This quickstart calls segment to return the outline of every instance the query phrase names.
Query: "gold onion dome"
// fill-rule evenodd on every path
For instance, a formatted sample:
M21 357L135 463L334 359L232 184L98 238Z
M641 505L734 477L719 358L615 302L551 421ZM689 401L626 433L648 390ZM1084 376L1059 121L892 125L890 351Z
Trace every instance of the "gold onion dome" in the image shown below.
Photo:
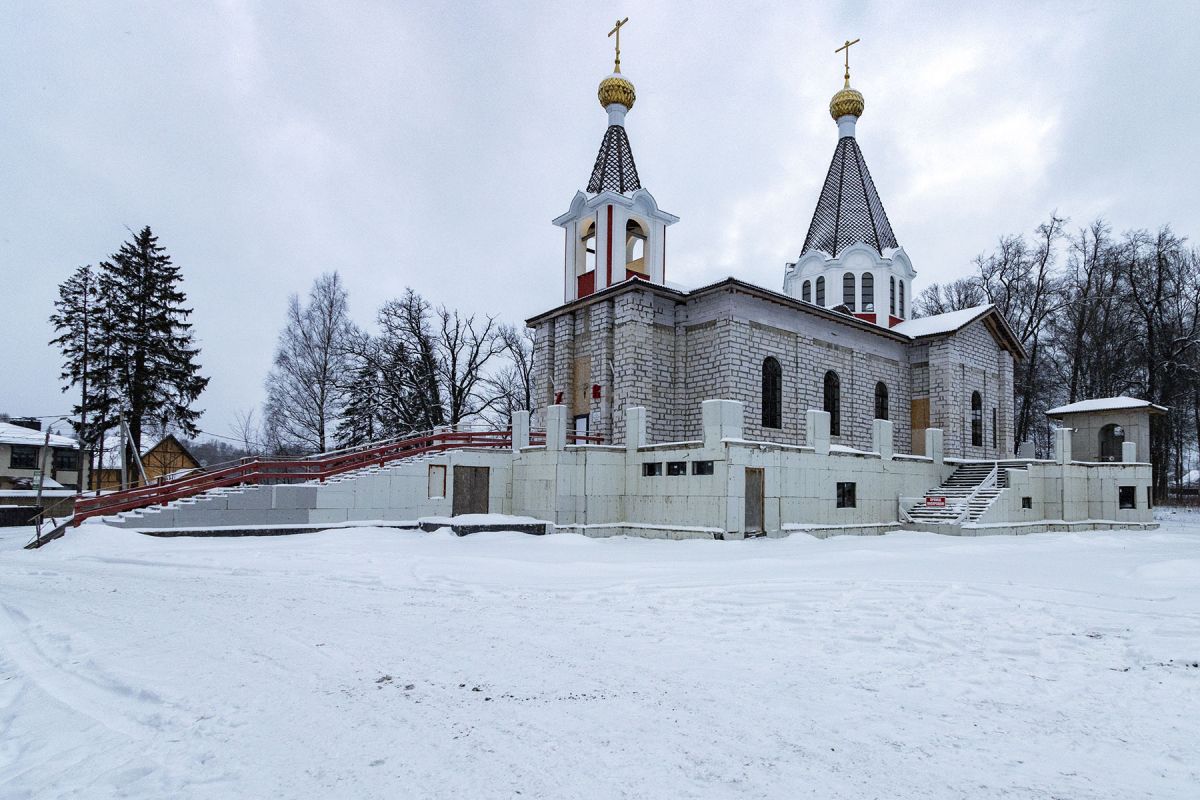
M835 121L846 114L861 118L865 107L864 97L858 90L851 88L847 78L843 89L837 92L831 99L829 109L832 117Z
M620 74L618 70L601 81L598 90L598 98L602 108L607 108L610 104L617 103L624 105L627 109L631 109L635 101L636 97L634 85Z

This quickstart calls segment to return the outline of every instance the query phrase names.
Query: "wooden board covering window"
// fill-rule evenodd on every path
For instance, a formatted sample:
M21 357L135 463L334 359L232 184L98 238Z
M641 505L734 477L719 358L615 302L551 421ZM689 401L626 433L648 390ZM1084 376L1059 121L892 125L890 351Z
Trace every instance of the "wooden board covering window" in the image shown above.
M591 357L584 356L575 358L573 366L572 401L572 415L580 415L590 413L591 404Z
M929 426L930 403L929 398L920 398L911 400L911 413L910 417L912 436L912 443L911 450L913 455L925 455L925 431Z

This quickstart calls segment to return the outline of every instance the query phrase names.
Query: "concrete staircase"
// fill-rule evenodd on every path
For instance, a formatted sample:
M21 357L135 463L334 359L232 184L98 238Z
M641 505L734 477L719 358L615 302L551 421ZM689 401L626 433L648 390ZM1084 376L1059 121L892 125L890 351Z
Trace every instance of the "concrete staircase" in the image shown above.
M1007 487L1007 469L1025 469L1025 462L966 462L959 465L955 471L941 486L929 490L921 502L906 511L912 522L922 525L951 525L976 522ZM946 498L945 506L928 504L927 499L932 496ZM992 475L993 469L997 473L994 485L982 486ZM966 516L962 517L965 505Z
M196 495L100 518L105 524L128 528L155 528L203 525L213 523L220 524L218 518L222 512L231 511L261 512L264 516L270 510L280 523L291 521L286 509L277 507L276 489L287 491L307 486L312 487L351 484L366 476L395 472L415 464L431 460L434 454L421 454L412 457L397 459L384 465L372 464L328 478L323 483L316 479L290 484L250 484L212 489Z

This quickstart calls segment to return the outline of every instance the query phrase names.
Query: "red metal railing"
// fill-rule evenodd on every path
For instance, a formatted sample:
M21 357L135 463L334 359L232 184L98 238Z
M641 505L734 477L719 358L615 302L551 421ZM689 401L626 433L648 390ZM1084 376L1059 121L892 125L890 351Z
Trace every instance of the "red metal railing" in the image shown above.
M246 484L252 484L320 480L357 469L430 453L465 448L506 449L512 446L511 430L495 431L444 431L419 435L355 449L298 459L275 459L253 458L231 465L154 484L76 501L72 523L76 526L89 517L123 512L193 496L213 489ZM601 443L602 437L568 433L568 440L577 443ZM535 431L530 434L530 444L544 444L545 432Z

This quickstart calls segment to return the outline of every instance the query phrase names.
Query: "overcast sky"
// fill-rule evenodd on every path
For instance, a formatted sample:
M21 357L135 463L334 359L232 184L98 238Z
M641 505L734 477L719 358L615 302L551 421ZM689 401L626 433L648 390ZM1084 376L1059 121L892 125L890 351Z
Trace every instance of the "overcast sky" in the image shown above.
M915 289L967 273L971 259L1005 233L1030 231L1055 208L1078 225L1102 214L1119 230L1171 222L1183 235L1200 236L1200 164L1196 3L913 4L563 3L540 4L258 3L3 3L0 16L0 412L40 415L67 412L73 399L60 393L58 353L47 345L55 288L76 266L106 259L133 230L149 223L182 270L210 387L200 400L203 430L228 436L234 412L259 405L288 294L305 291L321 271L341 271L356 321L368 326L378 305L411 286L434 302L517 321L561 303L562 232L550 223L586 183L606 122L595 88L612 67L609 31L616 15L632 17L622 34L622 69L638 90L627 126L642 181L664 209L682 217L669 236L668 279L692 287L731 275L775 289L800 249L837 136L827 103L841 84L840 42L861 36L851 55L852 82L867 98L857 136L896 233L919 273Z

